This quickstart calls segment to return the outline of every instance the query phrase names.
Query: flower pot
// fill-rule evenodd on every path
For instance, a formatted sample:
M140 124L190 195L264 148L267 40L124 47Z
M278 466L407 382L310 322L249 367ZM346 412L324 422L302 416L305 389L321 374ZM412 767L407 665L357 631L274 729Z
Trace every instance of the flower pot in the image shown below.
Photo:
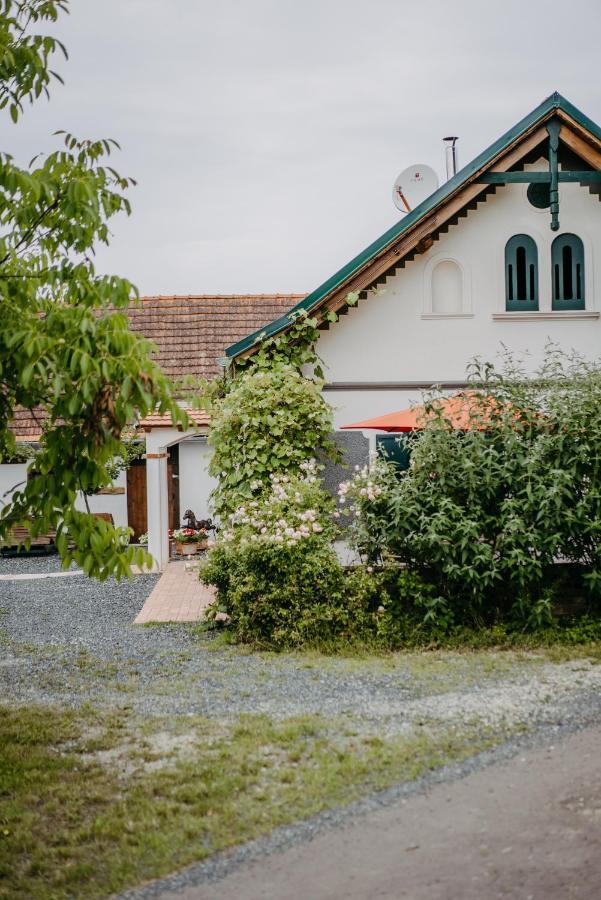
M208 539L204 538L206 539L202 539L197 543L197 547L199 551L207 550L208 546Z
M198 542L185 542L187 543L176 542L176 550L179 555L190 556L196 554L198 547Z

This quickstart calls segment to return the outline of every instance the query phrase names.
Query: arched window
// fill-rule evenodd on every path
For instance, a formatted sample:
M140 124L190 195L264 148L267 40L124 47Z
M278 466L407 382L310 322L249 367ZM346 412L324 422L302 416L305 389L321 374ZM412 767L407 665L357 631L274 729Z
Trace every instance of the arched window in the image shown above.
M507 243L505 249L506 307L507 311L538 311L538 266L537 247L535 241L528 235L520 234L512 237Z
M463 279L462 272L458 264L451 260L442 260L435 265L432 274L432 313L437 314L447 315L460 314L463 310Z
M584 261L584 249L582 241L578 236L569 233L560 235L552 243L552 306L554 310L585 309Z

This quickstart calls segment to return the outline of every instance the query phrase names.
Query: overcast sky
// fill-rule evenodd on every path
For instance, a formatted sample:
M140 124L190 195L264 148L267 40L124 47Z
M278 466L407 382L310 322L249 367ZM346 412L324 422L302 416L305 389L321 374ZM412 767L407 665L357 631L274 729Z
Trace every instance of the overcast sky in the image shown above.
M433 166L443 178L444 160L441 137L458 133L460 165L472 158L556 89L594 119L601 122L601 79L599 75L600 0L576 0L560 5L548 0L507 0L499 5L480 0L413 2L396 0L71 0L71 13L57 30L69 49L70 61L58 65L66 84L53 87L51 102L40 101L17 126L4 125L4 147L23 160L52 145L51 132L61 127L79 136L116 138L123 147L113 164L139 182L131 194L133 215L115 222L112 248L98 252L99 268L132 278L143 293L218 293L311 291L398 219L391 197L392 184L400 170L417 161Z

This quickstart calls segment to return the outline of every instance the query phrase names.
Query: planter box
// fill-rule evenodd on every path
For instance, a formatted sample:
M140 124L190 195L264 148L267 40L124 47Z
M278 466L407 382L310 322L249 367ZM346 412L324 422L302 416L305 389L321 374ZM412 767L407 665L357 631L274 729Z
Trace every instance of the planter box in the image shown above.
M198 550L198 542L185 542L187 543L176 542L176 551L179 555L188 556L194 555Z

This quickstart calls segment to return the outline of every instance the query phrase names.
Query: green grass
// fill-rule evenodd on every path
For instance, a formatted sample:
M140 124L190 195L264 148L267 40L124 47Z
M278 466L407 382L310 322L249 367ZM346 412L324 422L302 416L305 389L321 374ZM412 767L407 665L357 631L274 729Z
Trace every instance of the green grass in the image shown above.
M463 759L505 737L463 727L461 731L420 729L412 736L387 740L361 733L348 720L334 724L314 716L300 716L276 723L263 716L246 716L226 726L195 717L141 724L121 713L99 715L88 707L77 712L25 707L0 711L0 892L2 898L98 898L173 871L220 850L265 833L279 825L301 819L399 781L413 779L452 760Z
M444 633L407 620L405 631L391 636L378 638L374 635L362 635L356 638L333 638L315 645L307 645L286 651L268 650L262 646L237 643L234 631L227 625L209 631L206 624L192 626L192 631L207 649L220 650L231 648L240 653L270 652L287 654L297 652L306 656L336 657L366 659L398 653L441 650L462 652L495 650L538 651L554 648L564 648L565 658L586 654L601 658L601 614L558 618L550 625L534 631L522 630L510 623L478 627L457 626Z

